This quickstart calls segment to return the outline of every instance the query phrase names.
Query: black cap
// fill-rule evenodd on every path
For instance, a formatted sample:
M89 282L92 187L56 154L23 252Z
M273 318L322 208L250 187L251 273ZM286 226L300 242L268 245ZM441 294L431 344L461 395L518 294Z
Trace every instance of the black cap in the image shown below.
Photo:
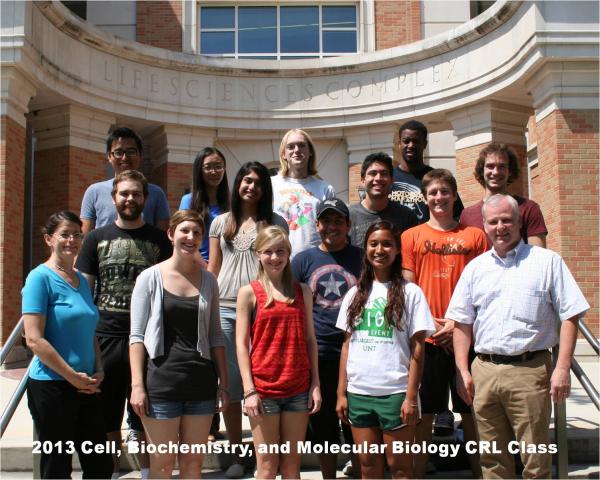
M317 212L316 216L318 220L327 210L333 210L349 219L349 211L346 205L343 201L338 198L332 198L321 202L317 208Z

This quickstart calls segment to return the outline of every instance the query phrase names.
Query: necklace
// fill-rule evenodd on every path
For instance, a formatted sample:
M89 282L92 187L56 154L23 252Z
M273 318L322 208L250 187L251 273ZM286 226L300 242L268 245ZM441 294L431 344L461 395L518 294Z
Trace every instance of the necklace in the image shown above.
M72 274L75 271L72 269L68 270L60 266L58 263L54 262L54 265L58 270L63 272L67 274L68 275Z

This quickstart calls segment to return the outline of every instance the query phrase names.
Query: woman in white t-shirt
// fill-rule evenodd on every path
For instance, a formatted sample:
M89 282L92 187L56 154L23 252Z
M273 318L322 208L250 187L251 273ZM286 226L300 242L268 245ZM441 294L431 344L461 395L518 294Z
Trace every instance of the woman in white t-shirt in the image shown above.
M347 332L341 355L337 407L338 417L351 424L354 440L357 445L386 445L385 450L375 454L368 450L359 452L359 456L363 478L384 478L384 457L387 462L392 478L412 478L412 454L393 454L393 442L412 442L416 423L419 419L418 392L423 368L424 340L436 330L424 294L418 286L404 281L401 272L400 236L388 221L379 221L369 227L365 236L363 267L358 284L347 292L342 303L336 326Z
M283 217L287 221L289 228L289 239L292 246L292 257L304 250L319 245L321 240L316 228L316 211L318 204L322 201L335 197L335 192L332 186L325 181L317 177L317 170L316 151L311 138L305 131L298 129L292 129L283 136L279 149L280 169L276 176L271 177L274 200L274 211Z

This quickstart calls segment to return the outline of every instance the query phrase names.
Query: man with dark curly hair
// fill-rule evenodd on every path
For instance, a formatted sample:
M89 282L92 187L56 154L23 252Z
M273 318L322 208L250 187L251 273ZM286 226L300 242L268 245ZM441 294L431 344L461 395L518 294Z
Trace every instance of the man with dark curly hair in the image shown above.
M484 198L479 202L464 209L460 217L460 224L475 226L483 229L482 207L485 200L495 194L507 194L508 185L515 181L519 176L519 168L517 156L514 151L505 144L492 143L481 150L473 173L475 178L484 188ZM547 230L541 210L537 203L524 197L512 195L518 202L521 219L521 235L525 243L542 247L546 247L546 240Z

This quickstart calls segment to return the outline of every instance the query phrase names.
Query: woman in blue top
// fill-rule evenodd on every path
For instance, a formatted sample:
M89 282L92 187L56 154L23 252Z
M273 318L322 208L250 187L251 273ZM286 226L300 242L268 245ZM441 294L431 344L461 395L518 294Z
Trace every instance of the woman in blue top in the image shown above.
M50 216L43 229L44 239L51 251L49 259L31 271L22 290L22 307L27 345L35 355L29 375L28 390L28 403L42 447L41 478L71 478L73 452L78 452L84 478L111 478L112 462L110 452L94 453L94 445L105 445L106 439L98 394L104 376L95 331L99 315L85 278L72 267L80 248L82 239L81 222L74 213L63 211Z
M208 234L212 221L216 216L229 211L230 203L230 197L226 170L226 163L224 155L217 149L212 147L205 147L196 156L193 167L193 180L192 193L185 194L182 198L179 206L180 210L189 209L194 210L202 215L205 227L204 237L199 250L204 260L208 263L209 257L209 243Z

